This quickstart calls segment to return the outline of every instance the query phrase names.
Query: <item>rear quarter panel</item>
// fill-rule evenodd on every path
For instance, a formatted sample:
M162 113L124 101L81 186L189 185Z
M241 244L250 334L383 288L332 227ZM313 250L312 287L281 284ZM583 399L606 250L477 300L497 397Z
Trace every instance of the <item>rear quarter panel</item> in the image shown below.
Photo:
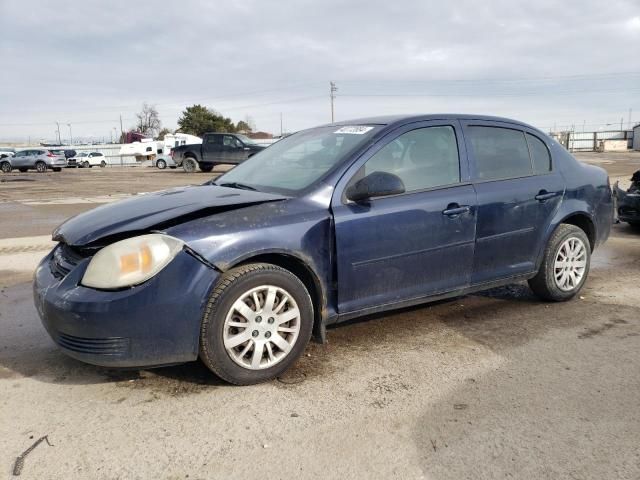
M613 202L611 189L606 171L599 167L586 164L578 161L557 142L553 142L552 147L553 160L559 169L565 181L565 192L561 203L545 233L545 247L554 229L570 217L577 214L585 216L590 220L594 228L594 249L605 241L609 235L613 218ZM544 249L544 245L539 255L538 266L541 261Z

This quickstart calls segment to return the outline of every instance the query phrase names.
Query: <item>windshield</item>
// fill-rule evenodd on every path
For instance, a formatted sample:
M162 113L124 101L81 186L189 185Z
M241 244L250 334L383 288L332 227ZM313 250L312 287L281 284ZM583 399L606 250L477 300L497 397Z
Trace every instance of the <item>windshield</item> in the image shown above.
M253 145L258 143L254 141L254 140L244 135L240 134L236 134L237 137L245 144L249 144Z
M305 130L282 139L236 167L215 181L216 185L232 184L236 186L241 185L263 191L274 191L287 194L297 194L317 181L372 137L378 126L332 126Z

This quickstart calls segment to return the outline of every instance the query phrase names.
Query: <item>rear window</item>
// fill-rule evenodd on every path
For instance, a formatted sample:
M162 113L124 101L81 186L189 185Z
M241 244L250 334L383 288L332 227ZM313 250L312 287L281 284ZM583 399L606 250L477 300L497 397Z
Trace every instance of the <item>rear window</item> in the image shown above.
M549 151L545 144L538 138L533 135L527 133L526 135L533 164L534 173L539 174L544 174L552 170L551 157Z
M473 126L468 129L471 144L476 161L477 177L482 180L491 180L513 178L532 175L532 167L524 132L508 128L477 126Z

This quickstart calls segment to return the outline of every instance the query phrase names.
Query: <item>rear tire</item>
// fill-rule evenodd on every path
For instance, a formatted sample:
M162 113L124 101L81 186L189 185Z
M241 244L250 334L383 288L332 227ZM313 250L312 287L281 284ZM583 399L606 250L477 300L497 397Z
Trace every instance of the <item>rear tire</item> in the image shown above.
M156 167L161 170L166 169L167 165L165 161L161 159L156 162Z
M105 168L106 166L106 161L102 160L104 161L101 161L100 166L101 168Z
M47 166L44 162L40 161L37 161L35 165L36 170L40 173L45 173L47 170Z
M187 173L192 173L196 172L197 168L197 163L195 159L191 157L188 157L184 159L183 164L183 170Z
M12 167L10 163L5 161L5 162L0 163L0 170L4 173L9 173L12 171Z
M229 271L220 279L209 299L201 327L200 344L200 357L207 367L218 376L228 382L238 385L256 384L275 378L287 370L302 354L311 336L314 316L313 304L305 285L292 273L275 265L260 263L245 265Z
M588 276L590 266L591 250L589 239L583 230L576 226L568 224L560 224L552 235L545 249L542 263L536 276L529 280L529 286L538 297L547 301L565 301L570 299L580 292L584 285Z

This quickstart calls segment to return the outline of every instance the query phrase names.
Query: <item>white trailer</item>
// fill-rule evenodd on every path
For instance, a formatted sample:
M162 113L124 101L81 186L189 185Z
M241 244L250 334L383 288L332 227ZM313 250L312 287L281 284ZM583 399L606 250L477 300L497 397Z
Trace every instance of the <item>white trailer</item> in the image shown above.
M202 138L189 134L177 133L175 134L171 134L165 135L164 140L157 141L156 157L154 163L155 166L160 169L171 168L177 168L171 156L171 152L172 148L183 145L198 144L202 144Z

